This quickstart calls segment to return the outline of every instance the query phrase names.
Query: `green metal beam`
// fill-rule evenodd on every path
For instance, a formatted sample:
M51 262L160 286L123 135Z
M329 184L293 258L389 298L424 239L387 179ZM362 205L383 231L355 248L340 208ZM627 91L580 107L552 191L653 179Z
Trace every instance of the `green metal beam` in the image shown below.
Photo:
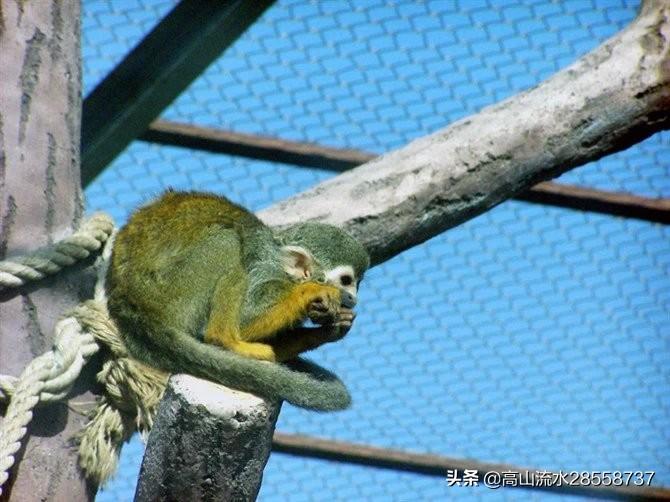
M125 58L94 90L84 101L82 120L82 184L86 186L132 141L147 129L150 123L198 76L228 47L272 4L274 0L182 0Z

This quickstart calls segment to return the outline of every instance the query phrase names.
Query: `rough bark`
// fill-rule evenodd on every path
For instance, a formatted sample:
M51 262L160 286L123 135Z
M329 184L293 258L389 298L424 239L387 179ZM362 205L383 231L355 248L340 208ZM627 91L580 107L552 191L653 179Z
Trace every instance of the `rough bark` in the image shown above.
M40 1L2 0L0 14L0 258L27 253L70 234L79 224L82 213L79 162L81 93L80 78L80 9L78 1ZM3 499L22 501L36 500L65 501L92 499L94 491L83 480L76 465L76 452L67 442L83 426L85 418L69 411L66 402L38 409L31 425L26 445L20 450L3 493ZM29 361L49 349L55 320L67 309L75 305L84 296L93 294L82 267L76 267L53 278L16 290L7 290L0 293L0 373L18 375ZM84 376L72 395L81 395L93 378Z
M567 68L531 90L515 96L332 179L260 213L262 219L272 225L285 225L310 218L346 227L362 241L371 253L373 263L379 263L481 213L540 182L554 177L570 169L627 147L660 130L670 127L670 2L658 0L645 2L638 17L631 25Z
M176 375L170 379L166 393L159 408L153 430L160 433L150 435L142 466L135 498L136 502L181 501L213 501L217 500L254 501L260 488L263 470L270 453L272 437L281 404L266 401L252 395L225 388L217 384L185 375Z

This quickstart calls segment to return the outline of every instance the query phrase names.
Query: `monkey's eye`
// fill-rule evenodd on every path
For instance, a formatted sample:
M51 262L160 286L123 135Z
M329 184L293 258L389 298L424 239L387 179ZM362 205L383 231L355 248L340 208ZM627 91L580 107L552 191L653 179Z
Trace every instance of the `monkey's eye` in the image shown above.
M350 286L353 282L353 280L352 276L348 275L343 275L340 279L341 284L344 286Z

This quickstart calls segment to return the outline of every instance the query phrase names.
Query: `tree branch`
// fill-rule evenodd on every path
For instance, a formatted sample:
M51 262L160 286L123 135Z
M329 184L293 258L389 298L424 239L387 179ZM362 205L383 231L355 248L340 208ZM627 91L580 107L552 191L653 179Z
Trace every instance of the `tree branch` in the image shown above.
M670 4L659 1L644 2L639 15L628 27L570 66L536 87L493 106L343 174L261 212L260 217L270 225L284 225L310 218L346 227L366 245L374 263L379 263L446 230L478 215L541 181L552 178L568 170L625 148L670 125Z
M160 144L240 156L275 162L283 162L294 166L313 167L343 172L349 170L374 159L377 155L359 150L343 149L256 135L246 134L161 120L153 122L139 139ZM603 191L555 182L542 182L516 195L515 199L540 204L557 206L664 223L670 223L670 199L659 199L642 197L620 192Z

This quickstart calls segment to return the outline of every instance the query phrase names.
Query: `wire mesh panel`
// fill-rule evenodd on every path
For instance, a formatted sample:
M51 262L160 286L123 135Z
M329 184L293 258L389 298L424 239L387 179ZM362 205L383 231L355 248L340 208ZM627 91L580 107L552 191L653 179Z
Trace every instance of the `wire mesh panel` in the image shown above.
M173 0L125 0L114 2L98 0L83 0L82 5L82 46L83 92L85 96L121 61L128 51L134 47L177 2Z
M550 469L656 471L653 485L670 485L670 346L666 338L670 320L670 228L657 224L511 201L370 271L363 283L355 329L342 341L319 349L311 357L340 375L353 393L353 408L337 414L316 414L284 405L277 430L398 449ZM638 2L615 1L359 2L295 1L281 1L271 8L165 112L162 118L204 126L383 153L534 85L623 28L634 17ZM135 142L87 189L88 209L109 211L121 225L134 208L167 188L213 190L256 211L334 175L325 171ZM448 486L443 479L274 454L266 470L260 500L430 500L447 498L546 499L548 494ZM170 2L84 2L85 88L90 89L170 7ZM606 190L626 191L648 197L670 196L670 135L662 132L627 150L564 175L560 181ZM136 441L125 454L117 479L98 495L98 500L131 500L141 447Z

